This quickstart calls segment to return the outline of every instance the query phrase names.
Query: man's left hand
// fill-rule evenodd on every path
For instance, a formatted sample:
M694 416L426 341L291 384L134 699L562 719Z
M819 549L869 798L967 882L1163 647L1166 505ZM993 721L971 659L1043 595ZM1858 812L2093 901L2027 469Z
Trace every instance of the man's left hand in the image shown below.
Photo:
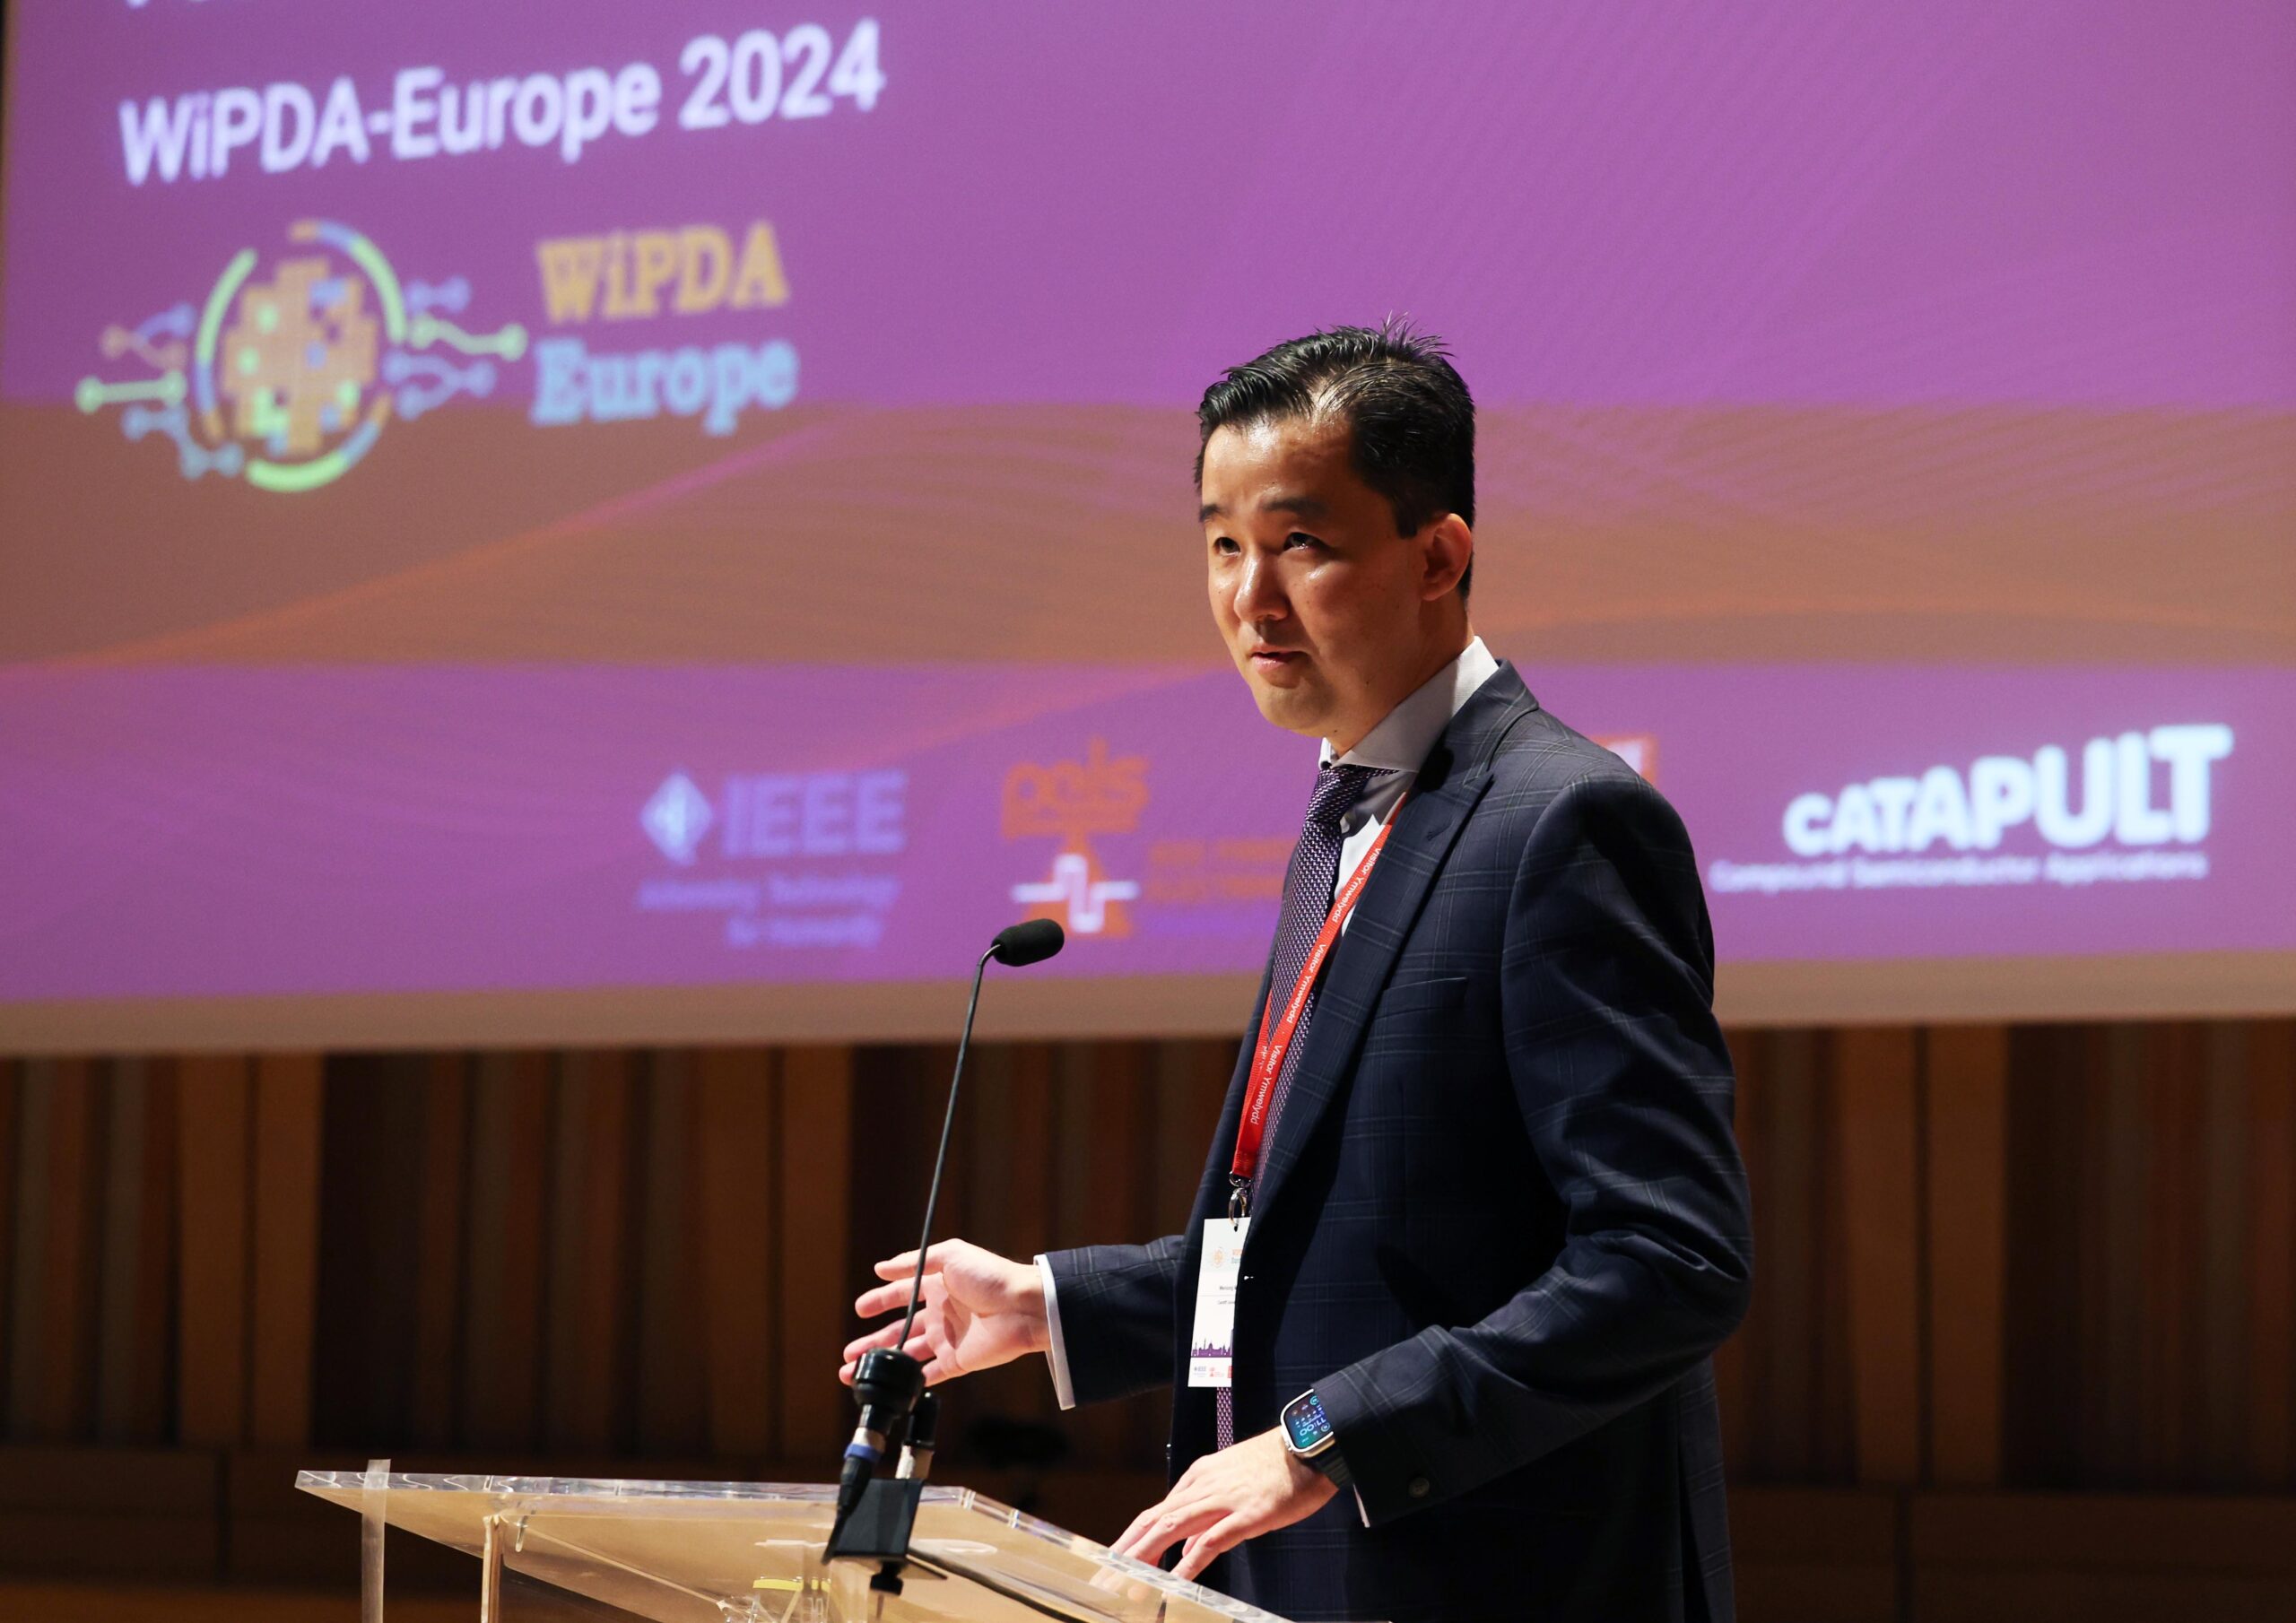
M1174 1543L1186 1541L1174 1575L1193 1581L1219 1555L1245 1541L1301 1521L1326 1504L1337 1491L1335 1484L1311 1465L1290 1454L1278 1429L1273 1429L1195 1461L1162 1502L1140 1514L1114 1548L1116 1552L1154 1566Z

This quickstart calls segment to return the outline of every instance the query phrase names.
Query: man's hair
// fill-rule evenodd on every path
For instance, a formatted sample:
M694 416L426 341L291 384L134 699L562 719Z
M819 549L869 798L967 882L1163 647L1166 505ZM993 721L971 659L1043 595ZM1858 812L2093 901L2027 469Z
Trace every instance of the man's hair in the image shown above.
M1471 526L1474 516L1474 405L1441 340L1392 317L1378 327L1343 326L1284 342L1241 366L1230 368L1204 395L1198 411L1201 436L1194 472L1201 489L1205 447L1216 430L1292 418L1342 422L1350 431L1352 465L1365 483L1387 499L1400 535L1411 535L1444 513L1456 513ZM1464 598L1472 579L1472 562L1458 585Z

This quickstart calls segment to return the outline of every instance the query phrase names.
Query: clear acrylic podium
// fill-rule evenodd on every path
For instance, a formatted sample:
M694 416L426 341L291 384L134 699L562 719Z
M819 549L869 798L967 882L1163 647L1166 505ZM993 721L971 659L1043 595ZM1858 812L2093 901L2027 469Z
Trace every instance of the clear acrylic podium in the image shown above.
M1283 1623L1274 1616L1144 1565L958 1487L925 1488L898 1597L872 1591L874 1561L822 1559L836 1491L830 1486L387 1474L387 1471L299 1472L296 1486L366 1517L365 1623L383 1623L382 1529L387 1524L478 1558L477 1616L483 1623L517 1623L521 1617L634 1618L665 1623L1033 1623L1048 1617L1073 1623Z

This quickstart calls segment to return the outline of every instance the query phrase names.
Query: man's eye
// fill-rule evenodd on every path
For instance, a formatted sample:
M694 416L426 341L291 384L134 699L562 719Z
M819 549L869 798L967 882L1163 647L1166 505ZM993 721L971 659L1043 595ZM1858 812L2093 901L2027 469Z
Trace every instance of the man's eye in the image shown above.
M1301 533L1294 532L1286 538L1285 546L1289 548L1299 546L1322 546L1321 542L1316 537Z
M1213 548L1215 552L1226 555L1233 555L1238 550L1238 545L1231 538L1221 537L1213 542Z

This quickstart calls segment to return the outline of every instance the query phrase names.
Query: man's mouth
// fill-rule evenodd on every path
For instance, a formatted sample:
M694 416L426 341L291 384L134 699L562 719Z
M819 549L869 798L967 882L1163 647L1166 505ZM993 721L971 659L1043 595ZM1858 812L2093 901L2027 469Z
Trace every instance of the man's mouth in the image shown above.
M1248 657L1255 667L1265 670L1280 669L1305 659L1303 651L1272 647L1260 647L1250 650Z

